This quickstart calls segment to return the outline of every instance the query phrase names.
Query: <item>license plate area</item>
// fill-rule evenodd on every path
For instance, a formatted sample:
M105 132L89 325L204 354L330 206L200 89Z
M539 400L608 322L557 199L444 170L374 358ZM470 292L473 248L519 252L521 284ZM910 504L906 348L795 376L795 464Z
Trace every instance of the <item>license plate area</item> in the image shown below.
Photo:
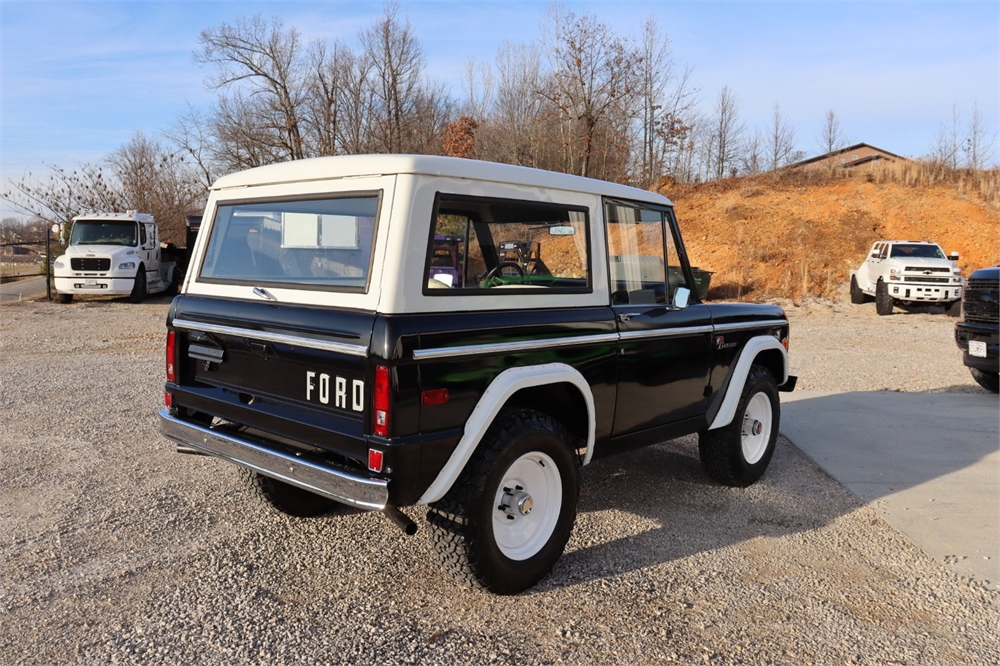
M969 340L969 355L974 357L983 358L987 358L987 343L984 341Z

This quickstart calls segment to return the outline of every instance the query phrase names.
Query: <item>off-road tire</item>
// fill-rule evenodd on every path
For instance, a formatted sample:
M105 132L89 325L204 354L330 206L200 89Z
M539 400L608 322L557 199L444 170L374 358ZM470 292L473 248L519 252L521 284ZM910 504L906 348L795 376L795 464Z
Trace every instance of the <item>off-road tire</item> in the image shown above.
M72 303L74 295L66 293L58 293L57 296L58 301L63 304L67 304Z
M946 315L950 317L960 317L962 312L962 300L957 300L952 302L946 306Z
M140 264L134 280L133 288L129 297L131 302L137 304L143 302L147 294L146 281L146 274L144 265Z
M863 304L869 301L870 299L859 287L856 276L852 276L850 286L850 295L852 304Z
M734 417L731 423L721 428L699 432L699 455L704 470L709 477L722 484L734 487L746 487L758 481L766 470L774 451L780 423L780 409L776 382L770 371L762 365L753 365L745 382ZM745 421L755 413L770 420L763 427L768 428L757 435L750 435L749 445L756 445L752 459L748 460L745 445Z
M547 574L561 555L573 529L579 492L578 473L579 460L572 448L573 439L563 425L548 415L524 408L505 408L498 415L449 492L440 500L432 504L428 513L431 537L445 569L464 584L498 594L515 594L531 587ZM547 528L535 529L537 550L528 550L533 553L516 559L507 556L509 545L501 546L497 534L504 535L503 513L495 502L505 480L510 481L508 473L523 464L539 465L538 461L522 462L533 455L554 462L555 470L545 470L544 474L557 474L560 484L558 491L551 484L532 498L539 501L534 510L554 519L550 534ZM541 497L559 497L558 508ZM525 490L531 494L541 489L528 486Z
M982 387L994 393L1000 392L1000 374L995 371L991 372L982 370L975 368L969 368L973 378Z
M313 517L329 512L339 504L335 501L241 467L239 471L251 492L278 511L291 516L300 517Z
M892 314L894 302L891 296L889 295L887 286L883 280L879 279L876 285L875 305L877 314L881 316Z

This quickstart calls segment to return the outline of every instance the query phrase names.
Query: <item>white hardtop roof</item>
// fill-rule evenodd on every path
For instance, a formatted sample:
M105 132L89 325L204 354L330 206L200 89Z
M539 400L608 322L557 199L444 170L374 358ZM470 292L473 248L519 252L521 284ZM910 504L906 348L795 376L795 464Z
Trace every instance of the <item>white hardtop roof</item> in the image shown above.
M96 212L87 214L79 215L73 218L74 222L81 220L113 220L120 221L124 220L140 222L153 222L153 215L144 213L138 213L134 211L129 211L125 213L111 212Z
M353 177L404 174L416 174L496 182L590 193L672 206L672 202L666 197L646 190L594 179L526 167L460 158L428 155L344 155L298 160L259 167L224 176L213 183L212 190Z
M928 241L904 240L884 240L882 241L878 241L876 242L895 244L895 243L912 244L917 244L940 245L934 242Z

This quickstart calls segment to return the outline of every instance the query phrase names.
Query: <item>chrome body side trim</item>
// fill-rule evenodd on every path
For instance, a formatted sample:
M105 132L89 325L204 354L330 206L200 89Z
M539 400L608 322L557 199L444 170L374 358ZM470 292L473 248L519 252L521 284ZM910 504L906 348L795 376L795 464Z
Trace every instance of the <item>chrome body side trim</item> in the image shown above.
M713 330L718 331L741 330L758 328L788 326L787 320L776 320L770 320L752 321L713 325Z
M160 433L181 446L226 460L270 477L337 501L364 509L382 510L388 502L388 481L352 474L347 471L300 458L259 445L228 433L220 432L179 419L171 415L168 410L159 410Z
M499 343L495 343L414 350L413 355L414 359L419 360L471 356L483 354L489 354L512 353L557 347L563 347L584 344L613 343L618 341L619 337L618 333L607 333L590 335Z
M367 347L360 345L354 345L292 335L189 321L175 318L171 324L176 328L187 330L250 338L270 342L327 351L365 358L369 355Z
M708 333L713 332L714 328L710 325L703 325L701 326L695 326L657 329L630 331L623 332L618 335L621 340L674 337L703 333Z

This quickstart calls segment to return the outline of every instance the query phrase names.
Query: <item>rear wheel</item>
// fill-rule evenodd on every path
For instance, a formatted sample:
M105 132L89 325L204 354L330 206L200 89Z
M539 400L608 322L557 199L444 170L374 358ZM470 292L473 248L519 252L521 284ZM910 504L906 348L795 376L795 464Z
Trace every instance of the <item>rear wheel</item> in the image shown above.
M575 521L578 492L577 458L570 445L571 437L562 425L550 416L531 410L519 408L501 411L463 471L445 497L432 505L428 515L433 542L446 569L462 582L498 594L515 594L532 586L549 572L564 550Z
M753 484L763 475L772 457L777 438L780 419L780 409L775 378L765 366L753 365L745 383L734 418L730 424L718 429L702 431L699 435L699 454L704 470L713 479L728 486L743 487Z
M876 292L875 301L877 314L881 316L892 314L893 309L893 300L888 291L887 286L880 278L876 285Z
M863 304L868 301L868 297L859 287L856 276L852 276L850 286L850 295L852 304Z
M134 280L133 288L130 295L130 299L132 303L141 303L145 298L147 293L146 284L146 275L145 268L141 263Z
M63 304L67 304L72 302L73 298L73 294L63 293L58 293L57 296L59 302Z
M1000 392L1000 375L997 371L991 372L985 371L974 368L970 368L971 375L977 383L984 388L994 393Z
M288 515L299 517L312 517L328 512L337 505L335 501L241 467L239 472L253 493L277 510Z

